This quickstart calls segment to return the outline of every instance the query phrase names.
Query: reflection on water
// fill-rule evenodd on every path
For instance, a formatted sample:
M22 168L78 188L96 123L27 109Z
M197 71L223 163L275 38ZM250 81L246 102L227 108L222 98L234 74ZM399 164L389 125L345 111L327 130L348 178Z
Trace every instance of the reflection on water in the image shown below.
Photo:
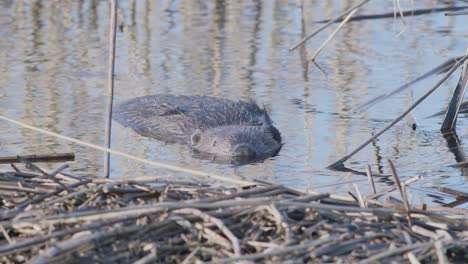
M405 18L406 26L399 20L386 19L351 22L343 28L318 57L318 67L308 62L308 58L334 29L327 29L294 52L287 50L319 26L314 21L328 18L353 5L353 1L120 1L116 67L116 96L119 101L139 96L159 93L212 95L232 99L252 98L265 105L283 136L285 144L279 156L253 165L234 167L194 159L186 147L162 143L139 135L114 122L112 145L115 149L145 158L223 175L279 182L295 188L346 193L351 185L335 183L356 182L364 193L369 192L366 178L358 174L329 171L324 168L350 151L388 123L436 81L438 77L433 77L416 85L414 91L400 94L373 107L361 115L350 114L349 110L420 75L451 57L463 54L466 48L467 17L446 17L441 13ZM0 1L0 34L0 114L52 131L97 144L103 144L109 6L107 1L88 0L78 1ZM466 149L466 118L459 118L459 138L446 141L439 131L442 117L426 118L448 103L457 79L453 77L413 113L419 127L414 131L405 122L401 122L350 160L346 165L353 170L363 172L366 164L371 164L373 171L380 174L378 188L388 184L389 169L386 159L393 159L403 180L421 173L426 178L412 189L414 202L440 203L453 201L449 196L425 194L427 187L445 187L463 189L468 187L466 172L448 165L455 163ZM102 153L75 145L1 122L1 154L8 155L59 152L76 152L77 160L71 164L71 171L81 175L102 175ZM167 173L156 168L117 157L112 157L112 176ZM364 8L363 13L383 13L393 10L392 1L382 3L371 3ZM417 8L430 8L433 2L424 0ZM411 8L411 1L401 1L405 8ZM460 144L453 149L453 140Z

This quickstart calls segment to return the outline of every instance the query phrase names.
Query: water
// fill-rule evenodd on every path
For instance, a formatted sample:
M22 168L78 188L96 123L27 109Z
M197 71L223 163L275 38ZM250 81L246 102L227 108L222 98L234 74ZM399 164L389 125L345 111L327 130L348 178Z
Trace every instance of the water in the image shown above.
M332 17L352 5L353 1L305 1L302 10L299 1L175 1L165 10L168 1L120 1L115 84L117 102L139 96L161 93L210 95L238 100L252 98L265 105L286 143L278 156L252 165L235 167L194 159L187 147L163 143L137 135L131 130L113 122L112 148L140 157L226 176L278 182L294 188L344 194L354 190L351 183L356 183L364 194L369 193L367 178L359 174L331 171L324 168L348 153L388 123L432 86L442 76L434 76L415 85L413 91L401 93L376 105L361 115L352 114L349 110L420 75L451 57L465 54L468 16L446 17L441 13L404 18L405 24L399 19L364 20L347 24L317 57L321 70L307 60L334 29L328 29L313 38L304 46L293 52L287 50L303 37L320 26L315 21ZM0 114L29 124L95 144L103 145L109 9L108 1L1 1L0 10ZM393 160L403 181L418 174L424 176L424 180L414 184L410 190L413 203L441 204L453 202L454 198L436 192L436 187L446 187L466 191L468 172L449 166L457 161L439 130L443 117L425 118L447 106L459 75L458 71L412 113L419 127L414 132L404 120L345 163L348 168L362 172L369 163L375 173L390 175L387 159ZM2 155L74 152L77 160L70 163L70 172L85 176L102 175L103 153L15 126L0 121L1 136L0 147ZM165 174L169 172L112 155L111 177ZM393 11L392 1L376 2L365 6L362 13L380 13ZM458 122L458 132L462 151L466 150L467 130L466 115L461 115ZM389 183L389 176L379 176L376 188L381 189ZM430 8L434 1L415 1L415 8ZM411 9L411 1L401 1L404 9ZM57 165L42 165L51 169Z

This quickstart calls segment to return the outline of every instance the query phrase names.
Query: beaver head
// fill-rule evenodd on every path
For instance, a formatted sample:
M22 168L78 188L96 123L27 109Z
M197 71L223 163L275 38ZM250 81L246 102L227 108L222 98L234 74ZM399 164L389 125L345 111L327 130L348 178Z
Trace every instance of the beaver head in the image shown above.
M258 126L228 125L203 130L198 129L191 135L191 145L193 150L199 153L210 154L216 157L231 159L239 161L250 161L276 155L282 145L279 131L271 125Z

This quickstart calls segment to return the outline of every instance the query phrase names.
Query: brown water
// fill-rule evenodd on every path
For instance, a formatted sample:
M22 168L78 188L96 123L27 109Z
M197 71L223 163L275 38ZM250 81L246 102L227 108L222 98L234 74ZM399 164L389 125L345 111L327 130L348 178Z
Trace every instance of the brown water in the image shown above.
M406 25L401 20L385 19L352 22L345 26L316 59L323 71L307 60L335 27L326 30L312 39L303 47L293 52L287 50L308 33L319 27L314 21L332 17L352 5L353 1L305 1L302 10L299 1L171 1L120 1L116 67L116 102L139 96L161 93L184 94L200 94L235 99L252 98L266 106L283 137L285 145L278 156L260 163L237 167L193 159L187 147L162 143L139 135L113 122L112 148L140 157L226 176L277 182L296 188L345 194L354 190L351 184L339 184L346 182L355 182L364 194L370 193L366 177L354 173L330 171L324 168L349 152L383 127L432 86L442 76L434 76L415 85L413 91L401 93L371 108L361 115L353 114L349 110L420 75L451 57L462 55L467 47L468 16L447 17L440 13L404 18ZM0 114L29 124L95 144L103 145L108 36L109 5L107 1L0 1ZM426 177L410 189L413 203L451 203L453 198L436 192L435 188L443 186L466 191L468 186L468 172L448 166L457 160L439 130L443 117L425 118L447 105L457 81L459 72L454 75L412 113L419 127L414 132L404 120L346 163L347 168L363 172L368 163L377 174L390 175L386 159L393 160L403 181L418 174ZM0 149L2 155L33 154L56 152L76 152L76 161L70 163L70 172L81 175L102 175L103 153L89 149L0 121L1 134ZM112 177L169 173L161 169L112 156ZM375 1L368 4L361 13L380 13L393 11L393 1ZM466 150L467 130L466 115L460 115L458 131L462 151ZM434 1L414 1L418 8L430 8ZM379 176L378 189L388 184L389 177ZM405 9L411 9L411 1L400 1Z

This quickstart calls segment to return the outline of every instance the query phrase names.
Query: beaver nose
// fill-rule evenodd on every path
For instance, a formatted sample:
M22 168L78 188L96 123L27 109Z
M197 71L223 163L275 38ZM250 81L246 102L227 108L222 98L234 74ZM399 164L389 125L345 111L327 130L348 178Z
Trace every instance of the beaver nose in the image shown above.
M250 145L243 143L245 144L238 144L233 148L232 153L231 155L235 157L247 160L254 159L256 156L256 152L252 148Z

